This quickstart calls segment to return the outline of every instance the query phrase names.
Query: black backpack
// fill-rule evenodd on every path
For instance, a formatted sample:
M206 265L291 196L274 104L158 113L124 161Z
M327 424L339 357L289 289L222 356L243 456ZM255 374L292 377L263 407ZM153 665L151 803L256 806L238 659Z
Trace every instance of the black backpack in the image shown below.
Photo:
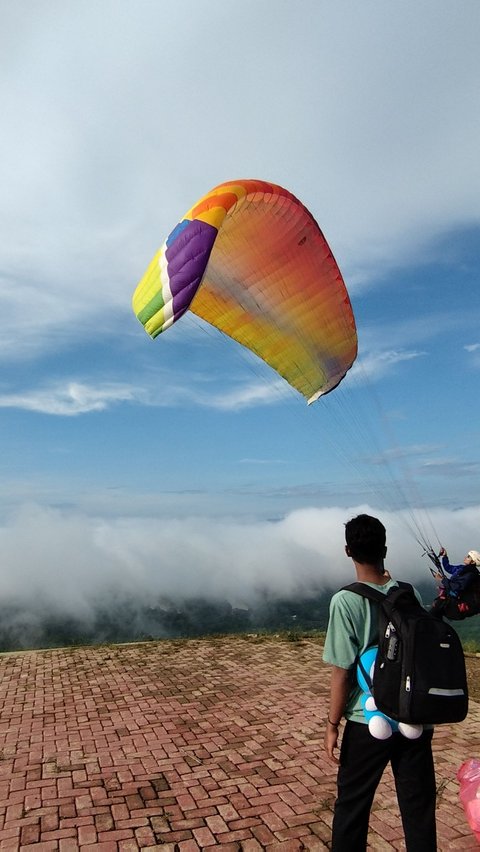
M374 670L372 691L377 708L392 719L411 724L436 724L458 722L466 717L468 710L468 690L464 654L460 640L455 630L440 617L429 614L419 603L410 584L401 582L385 594L357 581L343 588L378 603L378 623L379 631L378 650Z

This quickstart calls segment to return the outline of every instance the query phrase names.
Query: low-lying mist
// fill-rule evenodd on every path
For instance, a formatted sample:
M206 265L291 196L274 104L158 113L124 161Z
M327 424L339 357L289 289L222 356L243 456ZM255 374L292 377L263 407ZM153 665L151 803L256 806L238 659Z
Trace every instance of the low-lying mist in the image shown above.
M297 621L312 627L324 626L330 593L354 579L352 562L344 554L344 523L363 510L380 517L387 529L388 552L386 564L393 576L409 580L435 591L426 555L405 526L411 515L387 513L373 507L304 509L289 514L279 521L248 523L193 517L171 520L135 518L108 520L28 505L4 523L0 531L0 649L28 648L84 642L120 641L286 626ZM460 562L470 548L480 549L480 506L451 512L430 508L427 519L454 562ZM438 549L440 542L431 534L432 544Z

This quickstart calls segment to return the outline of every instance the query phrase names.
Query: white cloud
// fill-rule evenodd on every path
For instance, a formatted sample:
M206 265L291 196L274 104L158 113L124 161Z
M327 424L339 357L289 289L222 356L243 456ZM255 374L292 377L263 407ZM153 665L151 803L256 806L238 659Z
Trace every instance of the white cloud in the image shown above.
M227 390L219 392L218 387L223 384L220 374L213 377L213 387L209 388L212 376L196 372L182 378L181 374L161 370L153 377L133 385L113 381L94 384L85 381L65 379L42 387L10 393L0 393L0 408L13 408L59 416L73 416L106 409L118 403L131 402L149 407L180 408L195 406L220 411L242 411L248 408L276 404L287 398L291 398L294 392L284 380L274 380L267 378L263 381L237 380L236 387L231 387L232 379Z
M210 396L197 394L196 401L204 406L219 410L234 411L243 410L253 406L274 404L292 395L292 391L284 380L276 381L271 381L247 383L236 389L231 389L220 395L216 394Z
M208 389L204 387L206 378L199 375L192 375L182 387L176 376L170 385L167 377L163 386L161 399L157 399L152 403L164 406L174 406L188 404L219 411L239 412L254 407L273 405L298 395L283 379L276 380L266 376L263 381L237 380L235 387L231 387L232 379L228 382L229 388L221 392L214 388ZM226 384L225 378L222 383L220 372L214 385ZM151 402L154 397L150 396Z
M475 352L479 350L480 348L480 343L476 343L474 344L464 345L464 349L469 352Z
M89 386L79 382L69 382L65 384L59 384L46 388L21 393L5 394L0 394L0 408L14 408L51 415L68 416L74 416L94 411L101 411L119 402L127 402L138 399L139 391L131 387L118 384L112 384L96 387Z
M424 460L419 467L419 474L424 473L448 479L470 477L477 476L480 471L480 462L474 461L464 461L452 458L440 458L435 460Z
M368 380L373 380L381 378L393 371L396 366L401 363L425 356L426 352L414 351L399 351L391 350L380 352L371 352L366 354L355 362L350 372L351 376L357 381Z

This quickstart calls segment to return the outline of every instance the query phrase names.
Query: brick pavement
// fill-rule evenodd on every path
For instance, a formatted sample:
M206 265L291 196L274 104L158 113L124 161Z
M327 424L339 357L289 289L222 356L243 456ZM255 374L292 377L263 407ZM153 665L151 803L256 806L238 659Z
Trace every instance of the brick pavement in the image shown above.
M0 850L99 850L103 852L161 849L167 852L196 852L200 850L292 852L328 848L335 786L335 769L324 760L322 746L329 672L321 664L321 647L315 639L291 641L273 637L227 638L156 642L132 645L16 653L0 655ZM462 725L440 727L434 735L438 787L439 850L477 849L458 800L457 768L466 757L479 755L480 705L472 702L469 717ZM391 775L385 774L374 803L369 843L372 850L404 849Z

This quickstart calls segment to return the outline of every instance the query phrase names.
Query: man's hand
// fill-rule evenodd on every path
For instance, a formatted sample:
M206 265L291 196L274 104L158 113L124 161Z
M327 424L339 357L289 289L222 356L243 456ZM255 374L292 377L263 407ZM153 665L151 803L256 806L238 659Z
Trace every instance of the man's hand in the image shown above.
M324 744L325 751L328 759L337 764L340 762L334 754L334 750L337 748L339 723L343 715L350 689L351 675L351 671L333 665L331 673L329 712L327 716Z
M334 755L334 751L337 747L338 741L338 728L332 725L327 720L324 741L324 746L327 757L329 760L338 765L340 760Z

